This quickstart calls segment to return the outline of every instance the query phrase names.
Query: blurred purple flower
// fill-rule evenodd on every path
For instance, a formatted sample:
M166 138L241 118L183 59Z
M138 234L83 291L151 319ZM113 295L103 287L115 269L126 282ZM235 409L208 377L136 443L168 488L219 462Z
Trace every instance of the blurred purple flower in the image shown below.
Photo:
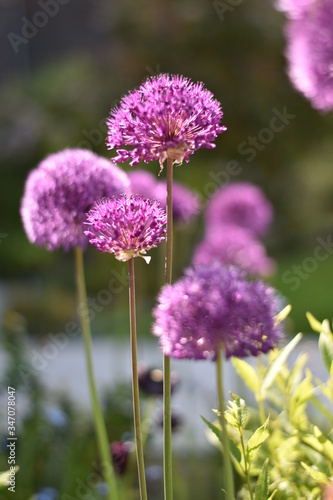
M333 5L332 0L315 0L309 4L308 8L304 8L300 16L295 19L289 19L286 30L286 34L288 42L287 47L286 54L288 61L288 73L291 80L296 89L309 99L314 108L326 112L333 110Z
M130 453L133 449L133 443L128 441L124 442L116 441L111 443L110 448L113 464L115 472L119 475L123 475L126 471L128 463Z
M231 264L239 267L248 273L257 275L268 276L274 272L275 266L274 260L269 258L266 253L264 245L254 237L250 231L238 226L225 224L211 229L203 240L199 243L195 249L192 261L193 265L208 264L214 261L218 261L223 264Z
M156 189L158 181L154 175L150 172L140 169L136 169L138 170L128 172L128 176L130 180L130 185L131 193L135 195L140 195L146 198L152 198L152 199L156 198Z
M182 184L176 181L173 181L172 195L173 211L173 219L176 224L189 224L198 214L201 207L201 201L199 197L188 188ZM156 196L161 202L163 206L166 206L167 186L166 181L161 181L157 183Z
M227 358L233 356L244 357L250 355L257 355L261 352L266 352L275 347L282 334L282 326L275 324L274 316L279 312L279 302L276 297L274 290L263 283L246 281L242 272L235 268L223 266L216 262L210 265L186 270L185 276L173 284L164 286L158 297L158 303L153 311L154 321L152 332L159 338L164 354L178 359L215 359L218 349L224 348Z
M155 77L149 78L137 89L127 94L121 101L119 106L112 110L107 122L108 128L107 145L108 149L117 148L117 161L122 162L130 160L130 165L137 165L141 160L147 163L158 159L162 170L166 158L172 158L177 165L189 160L189 155L201 148L215 148L214 140L218 135L225 131L226 127L220 125L223 115L220 103L214 97L212 93L205 89L202 83L194 83L185 77L165 74L161 74ZM131 149L121 149L127 146Z
M107 198L95 203L87 217L87 224L90 229L84 232L89 238L89 242L103 252L107 252L114 253L116 259L124 262L129 260L133 257L143 256L148 263L148 257L144 257L146 251L157 246L157 244L164 240L166 229L166 214L164 209L162 209L158 201L146 199L141 196L133 195L129 197L125 195L118 196L120 197Z
M250 183L244 182L239 182L228 185L219 189L208 202L205 212L205 218L207 226L216 226L230 224L244 228L252 232L255 236L260 237L264 236L267 231L269 226L272 221L273 211L271 203L269 202L260 188Z
M84 222L86 218L86 213L91 207L95 200L105 196L111 196L126 191L129 185L127 175L112 162L87 150L77 149L68 149L50 155L43 160L36 169L32 170L28 176L21 204L21 215L26 233L30 242L52 251L60 247L68 250L73 247L78 246L84 249L88 240L84 233Z

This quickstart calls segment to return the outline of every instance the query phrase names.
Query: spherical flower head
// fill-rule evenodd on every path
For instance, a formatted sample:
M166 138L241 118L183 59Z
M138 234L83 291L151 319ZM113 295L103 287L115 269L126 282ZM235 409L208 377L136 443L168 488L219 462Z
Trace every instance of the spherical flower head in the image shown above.
M290 20L287 25L286 34L288 41L286 52L288 63L288 73L291 80L296 89L309 99L313 107L324 112L332 111L333 107L333 32L332 28L333 22L333 8L331 0L316 0L299 18Z
M200 266L186 270L185 276L173 284L164 286L158 297L158 303L153 311L154 321L152 332L159 338L164 354L179 359L215 359L218 350L223 346L228 357L232 355L243 356L267 351L275 346L281 335L281 326L275 325L274 316L278 311L277 304L272 292L265 284L246 281L243 273L239 269L223 266L216 262L206 266Z
M217 190L208 202L205 212L205 218L207 226L223 224L228 224L235 225L250 231L257 237L261 237L265 235L272 221L273 215L273 211L272 206L260 188L250 183L244 182L241 182L228 185Z
M226 224L211 229L206 236L197 246L194 251L192 262L195 265L201 265L208 264L214 261L218 261L223 264L229 264L237 266L243 270L248 274L263 276L269 276L274 272L275 266L274 261L267 256L264 245L259 241L253 237L252 233L245 229L234 225Z
M138 381L140 390L144 393L149 396L163 396L163 371L159 369L155 368L149 368L144 365L140 365L138 372ZM171 372L171 395L178 385L179 381L178 376L173 372Z
M189 224L199 213L201 206L201 202L200 197L184 185L176 181L173 181L172 196L173 219L176 224ZM167 190L167 185L165 181L160 181L157 185L155 197L160 200L163 206L166 206Z
M221 105L205 87L202 83L194 83L186 77L164 74L147 79L138 89L131 92L122 99L119 106L112 110L107 122L108 128L107 145L108 149L116 148L117 152L116 160L120 162L131 160L129 165L136 165L141 161L147 162L159 160L161 169L166 158L170 158L177 164L181 164L185 158L188 163L190 155L200 148L215 148L214 140L218 135L225 131L226 127L220 125L223 115Z
M25 185L25 189L21 204L21 215L26 233L30 242L52 251L58 248L62 247L66 250L76 246L84 249L88 241L84 233L86 213L91 207L96 199L106 196L112 196L128 190L129 184L128 176L112 162L93 153L88 150L78 149L68 149L50 155L41 162L38 167L30 172Z
M146 262L149 262L150 258L144 256L148 250L157 246L160 242L164 240L166 231L166 215L165 210L161 207L159 202L155 200L146 199L141 196L133 195L129 197L125 194L118 197L114 197L96 202L88 214L87 219L87 227L90 228L84 232L88 237L91 244L97 247L100 251L105 252L114 253L116 259L124 262L129 260L133 257L141 256L145 258Z

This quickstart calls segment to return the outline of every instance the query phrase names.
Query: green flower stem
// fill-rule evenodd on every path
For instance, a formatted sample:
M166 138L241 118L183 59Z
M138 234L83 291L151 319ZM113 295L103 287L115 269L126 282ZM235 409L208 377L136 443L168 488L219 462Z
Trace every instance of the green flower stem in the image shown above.
M222 354L222 349L219 349L217 353L216 365L217 373L217 385L218 389L219 409L220 424L222 429L221 436L222 440L224 461L225 483L226 492L228 500L233 500L235 497L234 489L233 474L230 455L228 437L226 423L224 413L225 402L223 384Z
M164 355L163 368L163 373L164 387L163 391L164 421L163 427L164 443L163 450L164 478L164 496L165 500L173 500L172 469L172 441L171 418L171 373L170 358ZM167 226L166 247L165 280L165 284L171 284L172 280L173 239L173 223L172 200L173 165L173 158L167 158Z
M129 278L129 298L130 320L131 358L132 356L132 380L133 402L134 425L135 433L136 451L138 472L140 496L140 500L147 500L146 483L143 450L143 442L142 437L140 415L139 392L138 376L137 349L136 318L135 286L134 260L132 257L128 262Z
M99 451L102 462L102 466L104 478L109 488L109 492L108 496L109 500L117 500L119 499L115 475L111 461L109 446L109 442L101 408L99 402L94 377L93 370L90 327L89 320L86 314L88 310L86 289L84 273L83 253L81 248L76 247L75 250L76 275L78 298L80 306L79 312L85 347L88 375L95 427Z

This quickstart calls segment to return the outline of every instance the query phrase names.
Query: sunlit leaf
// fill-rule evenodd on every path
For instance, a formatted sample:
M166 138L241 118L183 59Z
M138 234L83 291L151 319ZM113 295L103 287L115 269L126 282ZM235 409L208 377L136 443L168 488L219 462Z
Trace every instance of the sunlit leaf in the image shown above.
M318 343L321 354L326 367L329 372L330 372L333 360L333 337L331 333L325 332L322 331L319 336L319 339Z
M281 350L274 360L269 366L261 388L262 394L271 386L282 367L289 355L296 346L300 341L302 337L302 333L299 333Z
M267 426L269 421L269 417L268 417L265 423L257 429L256 430L249 440L247 444L247 450L249 454L249 455L255 450L259 448L265 441L269 436L269 431L268 433Z
M259 379L256 371L250 364L243 360L239 358L232 358L232 362L238 374L242 379L247 386L253 393L257 393L259 389L260 384L259 383Z
M322 323L315 318L310 312L306 312L306 316L313 331L315 331L319 333L321 333L323 329L322 327Z
M316 470L305 463L304 462L300 462L303 467L316 482L320 484L325 484L325 485L330 483L330 481L328 477L320 471Z
M279 324L281 322L286 319L286 318L289 314L292 308L293 307L289 304L280 311L275 317L275 324Z
M213 433L218 439L221 444L222 444L221 431L221 429L210 422L201 415L200 416L203 421Z

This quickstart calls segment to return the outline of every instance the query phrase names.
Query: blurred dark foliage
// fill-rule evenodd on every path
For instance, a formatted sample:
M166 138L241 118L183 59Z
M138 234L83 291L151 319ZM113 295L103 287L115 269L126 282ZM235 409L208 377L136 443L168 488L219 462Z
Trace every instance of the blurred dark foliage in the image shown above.
M1 240L2 277L8 303L27 316L29 331L42 334L48 329L58 329L75 314L74 281L72 277L72 255L59 252L51 254L30 244L23 231L19 214L20 202L27 174L47 154L68 147L87 147L106 157L113 157L105 146L105 118L124 93L141 83L146 77L161 72L179 73L204 82L222 103L228 131L217 139L215 151L201 150L191 157L191 162L175 169L175 177L200 194L204 203L217 186L211 179L212 172L225 181L249 180L261 186L275 207L275 222L267 242L269 253L281 265L273 281L296 307L295 318L296 329L307 324L300 319L311 303L297 306L299 296L308 301L314 285L311 279L328 276L322 265L301 286L301 294L292 291L282 278L283 270L313 254L317 236L330 234L333 210L332 141L333 123L332 114L323 115L312 109L309 103L293 89L287 77L284 53L284 17L274 9L273 0L267 3L257 0L231 2L195 0L119 1L100 0L63 1L56 14L47 16L47 22L23 42L13 43L13 33L21 37L29 23L43 22L38 12L45 12L46 0L2 0L0 4L0 24L3 42L0 49L2 63L0 109L0 188ZM113 258L90 250L86 253L88 288L92 294L105 287L105 273L115 266L120 269ZM144 277L138 306L145 329L149 331L149 311L162 281L154 283L156 268L164 261L162 256L147 272L137 271ZM182 268L190 263L192 244L200 239L202 232L201 218L184 231L183 243L177 247L175 276L180 275ZM295 117L266 143L248 153L250 137L257 137L261 130L268 127L276 109L282 114L284 109ZM119 332L128 328L121 311L126 315L127 293L116 297L110 309L120 321L111 324ZM325 284L323 283L322 299L313 312L322 317L330 315ZM111 319L106 310L96 318L96 330L107 333ZM240 173L234 177L227 174L229 161L237 162ZM143 166L158 175L158 163ZM223 4L231 7L223 12Z

